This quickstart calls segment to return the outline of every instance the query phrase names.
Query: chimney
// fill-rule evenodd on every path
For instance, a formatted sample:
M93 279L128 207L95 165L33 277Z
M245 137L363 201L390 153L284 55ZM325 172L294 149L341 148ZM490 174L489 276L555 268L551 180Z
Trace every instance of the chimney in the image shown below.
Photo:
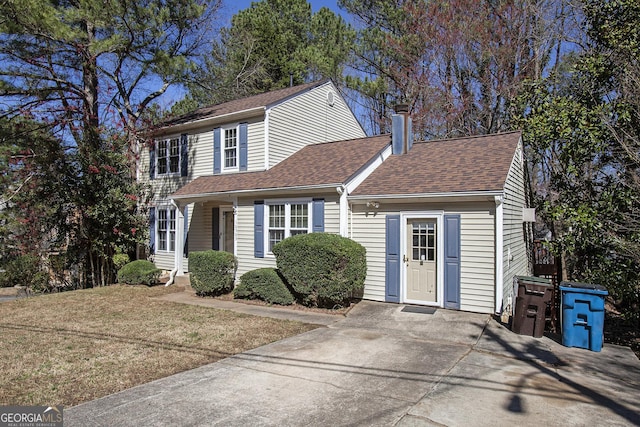
M397 104L395 107L396 114L392 114L392 154L395 155L405 154L409 152L413 144L412 121L409 112L409 104Z

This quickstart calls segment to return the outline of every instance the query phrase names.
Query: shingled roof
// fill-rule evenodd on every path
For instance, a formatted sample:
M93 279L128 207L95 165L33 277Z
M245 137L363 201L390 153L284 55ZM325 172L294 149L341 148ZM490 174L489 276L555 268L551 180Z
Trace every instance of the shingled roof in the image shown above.
M309 145L303 148L267 171L224 174L200 177L180 188L172 197L179 199L197 198L215 194L265 190L274 189L291 189L312 186L333 186L345 183L365 166L391 143L390 134L381 136Z
M384 162L359 186L350 194L355 197L376 197L397 195L446 194L461 192L499 191L503 189L511 163L521 136L521 132L511 132L491 135L415 143L407 154L391 156Z
M219 104L203 107L181 116L166 121L162 123L162 127L172 126L190 122L205 118L210 118L266 106L282 101L290 97L322 85L328 82L328 78L319 81L272 91L231 101Z

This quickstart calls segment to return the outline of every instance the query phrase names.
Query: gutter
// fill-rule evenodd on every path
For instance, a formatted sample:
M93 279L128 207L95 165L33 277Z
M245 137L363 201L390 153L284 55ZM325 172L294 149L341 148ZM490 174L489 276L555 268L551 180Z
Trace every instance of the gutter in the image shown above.
M374 200L415 199L422 199L445 198L457 197L458 198L464 197L471 198L487 198L492 201L494 197L503 195L503 190L491 190L489 191L476 191L454 192L430 193L393 194L365 195L349 196L349 200L353 202L364 202Z
M263 189L233 190L221 192L202 193L187 195L171 195L172 199L177 200L186 200L195 201L201 199L225 196L237 195L241 195L261 194L271 192L277 193L284 192L305 191L309 191L321 189L332 190L339 186L343 186L343 183L339 182L340 183L334 183L313 185L290 187L275 187Z
M156 136L169 133L178 133L182 131L198 128L219 123L221 124L264 114L265 106L258 107L211 117L207 117L177 124L164 126L157 129L153 134Z

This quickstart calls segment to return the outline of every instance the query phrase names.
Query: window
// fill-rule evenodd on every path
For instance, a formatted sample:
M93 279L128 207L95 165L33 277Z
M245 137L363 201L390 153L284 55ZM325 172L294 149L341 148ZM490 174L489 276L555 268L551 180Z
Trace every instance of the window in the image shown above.
M414 223L413 225L412 259L415 261L435 261L435 223Z
M238 169L238 130L236 126L232 128L224 129L224 146L223 150L224 154L224 169Z
M170 138L172 139L161 140L157 142L157 175L175 174L180 172L180 142L179 138Z
M309 202L302 203L284 202L282 203L274 203L268 205L268 233L269 239L268 244L269 252L271 252L274 245L279 242L288 237L299 234L305 234L311 232L309 226L310 222L309 217Z
M176 212L175 208L159 208L157 211L157 239L158 251L175 251L176 223Z

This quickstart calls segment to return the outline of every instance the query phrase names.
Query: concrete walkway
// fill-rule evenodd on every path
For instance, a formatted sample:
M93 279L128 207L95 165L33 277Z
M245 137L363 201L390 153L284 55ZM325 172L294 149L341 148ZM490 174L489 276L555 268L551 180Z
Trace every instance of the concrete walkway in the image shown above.
M437 309L434 314L406 312L405 306L362 301L345 316L290 313L297 320L301 317L327 326L237 355L212 364L146 384L65 410L65 426L288 426L311 425L416 426L609 425L640 425L640 362L629 348L607 345L598 353L582 349L567 348L546 337L539 339L516 335L486 315ZM225 302L226 308L279 317L290 310L254 306ZM224 302L208 300L214 306Z

